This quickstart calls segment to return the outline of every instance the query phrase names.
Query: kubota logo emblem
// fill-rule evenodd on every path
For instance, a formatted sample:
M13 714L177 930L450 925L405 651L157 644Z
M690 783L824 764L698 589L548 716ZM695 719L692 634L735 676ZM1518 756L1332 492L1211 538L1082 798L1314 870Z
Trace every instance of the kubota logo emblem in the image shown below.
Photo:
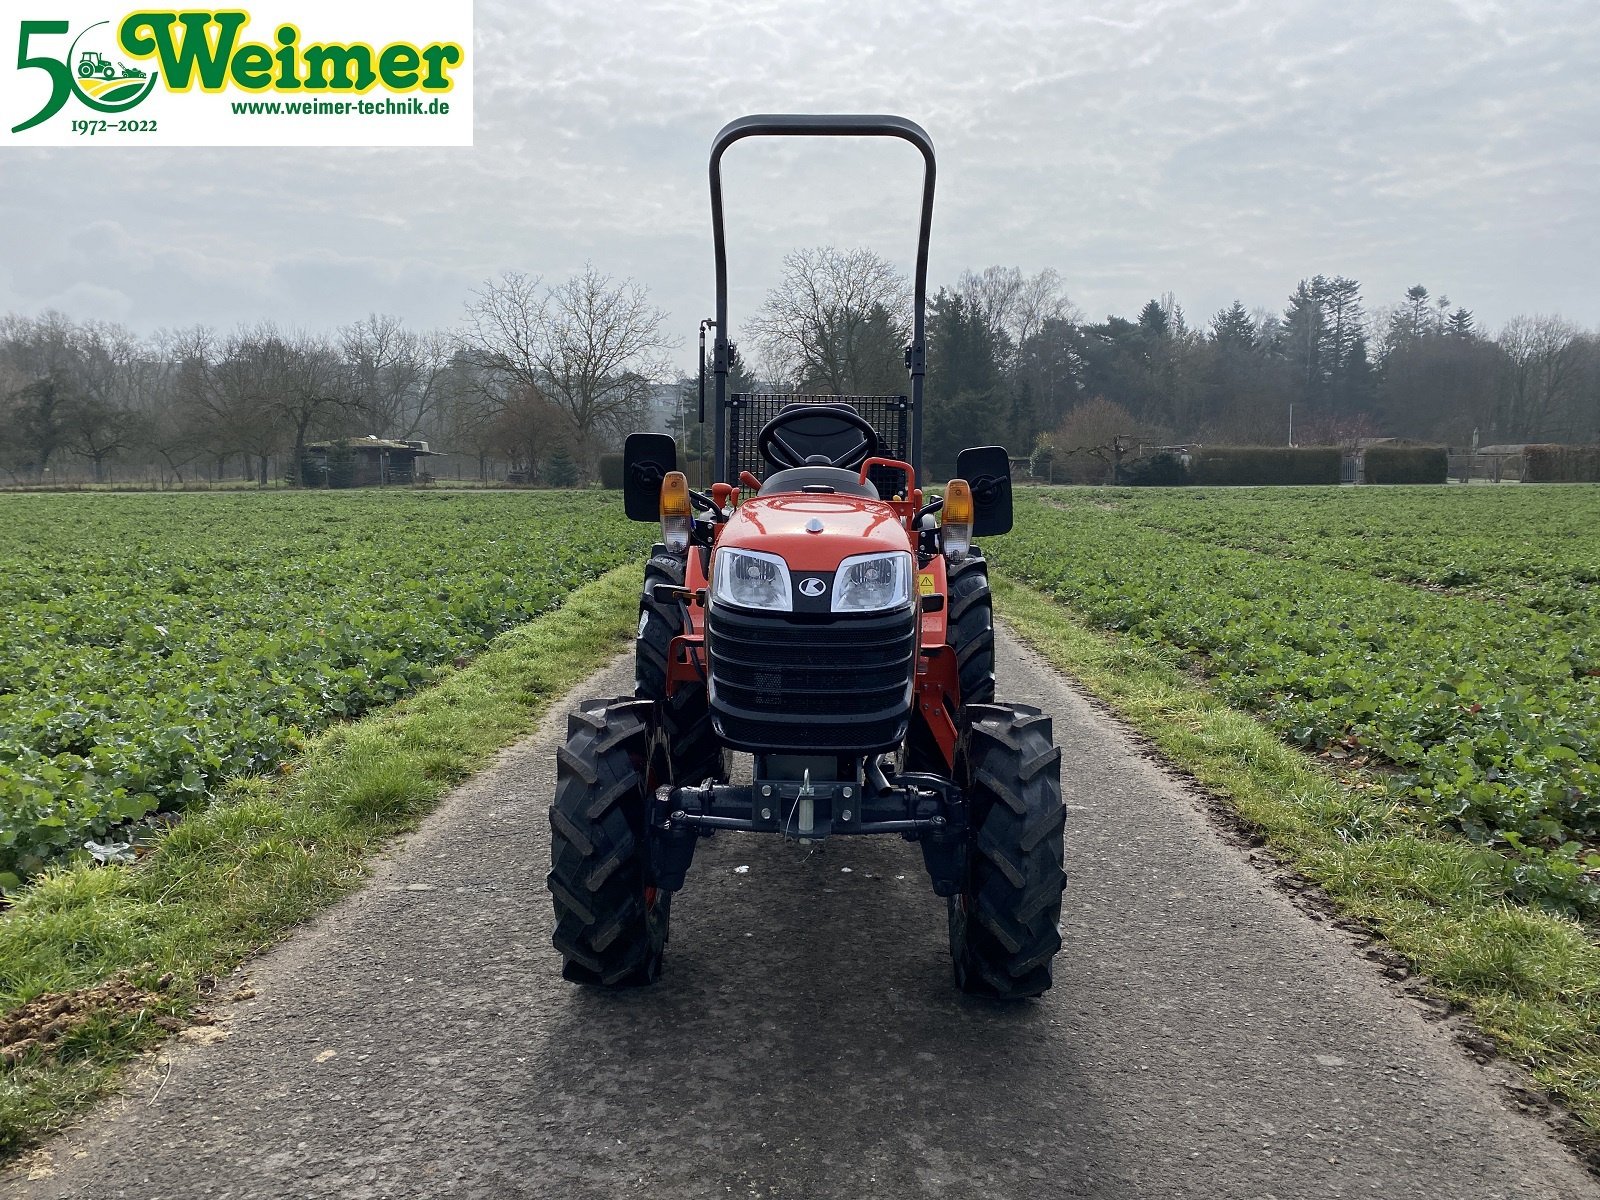
M822 595L826 589L826 582L818 577L807 577L800 582L799 589L803 595L814 598Z

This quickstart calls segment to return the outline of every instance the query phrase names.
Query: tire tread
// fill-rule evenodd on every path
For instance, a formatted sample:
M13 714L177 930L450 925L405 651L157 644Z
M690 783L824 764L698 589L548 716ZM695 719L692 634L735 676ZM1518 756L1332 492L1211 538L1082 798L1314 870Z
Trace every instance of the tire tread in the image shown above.
M546 879L557 917L551 940L564 959L563 976L571 981L612 986L651 983L659 974L670 911L670 894L658 892L655 907L647 910L644 900L646 869L641 840L645 815L645 771L651 755L652 731L638 711L642 702L627 696L616 701L588 702L569 724L571 736L558 753L558 781L551 811L551 869Z
M1065 878L1062 834L1066 817L1059 784L1060 750L1053 745L1051 719L1029 705L975 704L968 709L970 724L957 756L968 784L974 827L966 890L949 901L951 948L958 986L970 993L1008 1000L1038 996L1053 983L1052 959L1062 946L1059 924Z

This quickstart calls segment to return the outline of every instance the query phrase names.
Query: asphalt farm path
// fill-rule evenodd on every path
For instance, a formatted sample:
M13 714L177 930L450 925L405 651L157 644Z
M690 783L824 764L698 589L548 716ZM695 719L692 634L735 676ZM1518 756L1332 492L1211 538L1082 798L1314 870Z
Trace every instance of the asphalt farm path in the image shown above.
M1070 876L1056 986L1041 1001L1006 1007L962 998L950 984L942 902L931 896L916 847L891 839L836 840L817 853L775 840L726 834L703 844L675 913L665 975L653 989L607 994L563 984L549 940L546 812L562 713L458 791L379 868L371 885L249 968L254 997L226 1006L213 1045L179 1041L128 1090L19 1171L0 1177L0 1195L111 1200L434 1197L1109 1197L1600 1197L1600 1188L1535 1119L1512 1110L1495 1078L1454 1047L1451 1032L1353 951L1349 936L1307 916L1214 829L1198 800L1032 653L1001 634L1001 695L1052 711L1064 758ZM584 683L590 696L625 692L630 666L621 661Z

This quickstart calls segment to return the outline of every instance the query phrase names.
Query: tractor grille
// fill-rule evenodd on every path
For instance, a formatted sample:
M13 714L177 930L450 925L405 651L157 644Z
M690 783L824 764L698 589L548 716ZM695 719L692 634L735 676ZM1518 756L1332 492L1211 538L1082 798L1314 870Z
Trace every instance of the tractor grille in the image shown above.
M713 719L723 740L736 749L764 752L853 754L892 749L904 739L909 715L909 691L917 658L915 609L879 616L832 616L824 622L799 620L779 614L751 614L717 605L710 608L707 621Z
M771 469L756 448L760 430L785 407L794 404L837 404L852 407L874 427L880 443L878 456L909 460L909 399L904 396L848 396L741 393L728 397L727 405L728 479L736 482L741 471L748 470L759 479L764 479ZM882 467L873 467L868 477L877 487L881 496L888 498L902 492L906 485L903 471Z

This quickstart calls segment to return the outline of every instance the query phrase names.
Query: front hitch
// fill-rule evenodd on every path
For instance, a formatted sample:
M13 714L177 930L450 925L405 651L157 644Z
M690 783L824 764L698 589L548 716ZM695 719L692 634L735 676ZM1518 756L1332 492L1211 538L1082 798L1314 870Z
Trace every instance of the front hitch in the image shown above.
M895 834L920 843L935 892L942 897L957 893L962 883L968 822L966 799L958 787L939 776L904 772L882 787L850 781L761 780L745 785L706 783L696 786L658 788L650 807L651 857L655 886L670 890L681 889L698 838L720 830L775 833L805 841L819 841L836 834Z

